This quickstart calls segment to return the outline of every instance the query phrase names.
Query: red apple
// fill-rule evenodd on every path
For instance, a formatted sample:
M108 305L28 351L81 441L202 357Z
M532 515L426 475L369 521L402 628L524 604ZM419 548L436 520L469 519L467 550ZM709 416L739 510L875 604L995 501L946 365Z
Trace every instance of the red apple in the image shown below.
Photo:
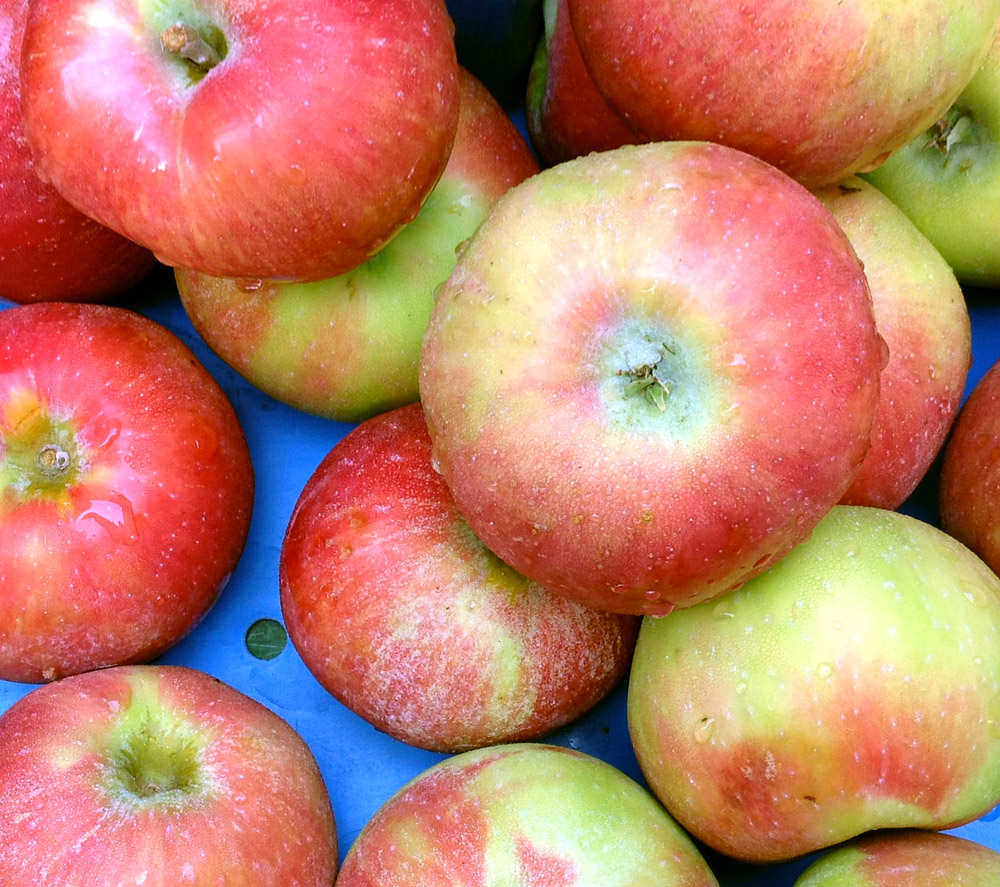
M558 164L508 191L473 237L437 300L424 341L419 384L438 465L472 529L499 557L532 580L590 606L622 612L661 614L720 594L760 572L800 541L848 489L868 449L884 356L862 267L835 219L813 195L774 168L744 153L717 144L676 142L624 147Z
M942 527L973 550L989 564L994 571L1000 573L1000 361L993 364L973 389L961 410L943 453L939 490L939 502Z
M308 668L331 694L382 731L414 746L449 752L503 742L537 738L569 723L607 695L628 667L638 625L636 618L593 611L545 591L501 562L477 540L456 508L444 480L431 467L431 446L420 404L412 404L365 421L337 444L309 479L293 511L281 553L281 606L289 636Z
M643 788L609 764L586 754L553 746L522 743L463 752L425 770L386 801L361 832L344 859L336 887L426 887L430 885L473 884L485 887L561 887L567 885L694 887L718 887L718 883L696 846Z
M587 67L605 98L634 128L653 139L701 139L724 143L760 156L812 188L832 184L876 164L934 123L960 94L986 56L1000 19L1000 0L977 0L944 6L935 0L859 0L734 3L730 0L696 0L682 5L661 0L568 0L572 22Z
M78 212L36 174L34 159L25 139L20 100L20 59L29 0L4 0L0 5L0 196L0 297L19 302L48 301L102 301L121 295L154 267L152 253Z
M507 189L538 170L538 164L517 128L480 82L460 68L460 116L454 146L442 176L416 218L366 264L334 279L311 283L239 280L213 277L187 269L176 269L176 281L187 316L210 347L250 382L277 399L306 411L344 421L357 421L418 399L417 369L421 343L437 289L454 267L457 247L472 234L494 203Z
M153 250L164 263L230 277L323 279L364 262L414 215L444 168L458 119L457 66L450 22L442 0L380 0L365 4L342 0L215 0L166 4L123 0L40 0L31 4L24 40L22 96L26 133L38 159L38 169L76 208Z
M45 887L124 887L128 885L251 885L259 887L332 887L337 867L337 838L328 793L315 759L299 734L271 710L205 673L181 666L139 666L111 668L71 677L33 690L0 716L0 884Z
M33 682L109 665L148 660L167 649L196 624L219 594L242 553L248 531L254 492L252 464L239 420L219 386L178 338L154 322L120 307L39 302L0 311L0 679Z
M547 166L595 151L607 150L645 140L625 124L600 93L584 63L570 23L567 0L543 0L544 29L530 71L526 96L526 118L527 130L533 146Z
M872 296L876 327L888 346L889 360L880 377L880 396L870 448L842 503L897 509L911 495L937 456L957 414L971 361L971 323L965 299L954 273L933 245L897 206L871 185L854 176L844 182L815 192L841 225L863 263Z
M954 835L913 830L882 832L854 840L827 852L809 866L795 883L793 887L995 887L1000 881L1000 854L994 849Z

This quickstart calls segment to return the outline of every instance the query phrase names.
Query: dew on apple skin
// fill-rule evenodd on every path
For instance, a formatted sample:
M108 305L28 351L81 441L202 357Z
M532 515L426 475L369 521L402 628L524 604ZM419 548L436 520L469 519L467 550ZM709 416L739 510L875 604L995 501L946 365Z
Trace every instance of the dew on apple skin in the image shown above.
M92 499L76 519L79 521L90 520L99 526L118 544L133 544L139 540L132 504L124 495L112 492L104 499Z
M263 285L263 280L259 278L253 278L245 277L243 278L238 278L235 282L238 289L246 293L251 293L260 290Z
M827 679L831 677L834 671L834 666L828 662L823 662L818 665L816 669L816 674L822 679Z
M724 619L733 618L736 616L732 603L724 599L717 602L713 608L713 615L718 619Z

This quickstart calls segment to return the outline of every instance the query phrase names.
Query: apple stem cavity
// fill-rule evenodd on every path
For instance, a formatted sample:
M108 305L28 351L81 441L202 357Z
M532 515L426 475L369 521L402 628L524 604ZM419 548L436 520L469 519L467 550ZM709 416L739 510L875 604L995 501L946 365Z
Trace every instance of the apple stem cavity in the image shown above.
M181 22L176 22L161 33L161 44L166 51L188 61L203 72L207 72L217 65L222 61L222 55L209 43L203 38L195 28L188 24Z
M957 106L952 106L945 115L934 124L927 132L928 140L923 146L924 150L934 149L946 155L957 145L975 141L975 122L968 112Z
M667 353L674 354L673 350L664 343L658 353L655 361L648 363L644 363L636 367L617 371L617 375L630 377L630 381L625 385L624 391L625 397L642 396L661 412L666 412L666 401L671 392L670 383L658 376L659 364Z
M72 457L64 448L57 444L49 444L42 447L38 454L36 461L39 471L44 477L52 479L64 476L72 465Z

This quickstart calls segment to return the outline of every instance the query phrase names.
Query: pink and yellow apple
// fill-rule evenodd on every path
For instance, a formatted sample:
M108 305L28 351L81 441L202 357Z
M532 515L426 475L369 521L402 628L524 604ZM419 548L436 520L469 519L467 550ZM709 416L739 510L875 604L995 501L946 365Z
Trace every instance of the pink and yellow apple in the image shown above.
M944 449L938 495L941 524L946 531L969 547L987 562L995 572L1000 573L1000 362L992 365L975 386L963 406Z
M52 186L42 181L36 172L35 161L25 139L20 100L20 64L28 0L4 0L0 5L0 196L0 298L23 303L38 301L104 301L117 297L134 285L155 266L151 252L83 215L67 203Z
M628 669L639 620L592 610L550 593L516 573L483 546L460 515L443 480L431 467L431 446L420 404L412 404L367 420L338 442L307 483L291 516L280 557L281 606L289 636L308 668L331 694L382 731L412 745L447 753L492 744L538 738L574 720L606 696Z
M836 505L808 539L765 573L718 600L642 623L629 682L628 723L638 763L649 785L678 822L696 838L727 856L758 863L793 859L875 829L913 827L944 830L980 818L1000 802L1000 579L968 548L932 525L886 509Z
M26 133L41 172L75 208L152 250L162 262L220 276L313 280L331 277L363 263L413 217L445 167L458 116L457 67L451 23L442 0L216 0L163 3L150 0L39 0L31 4L24 37L22 97Z
M538 164L521 134L481 82L460 68L458 132L445 171L416 218L367 263L340 276L311 284L212 277L189 269L176 269L175 276L182 303L194 327L215 352L257 387L281 401L308 412L344 421L357 421L418 399L417 369L422 338L433 304L435 291L455 266L457 248L473 233L494 203L508 188L538 171Z
M812 863L795 882L794 887L996 887L1000 882L1000 853L989 847L949 834L911 830L883 832L857 839L828 852Z
M337 837L329 796L315 759L301 737L274 712L206 673L185 667L140 665L109 668L67 678L33 690L0 715L0 884L45 887L124 887L128 885L250 885L262 887L332 887L337 869Z
M854 176L844 182L815 192L844 230L864 266L872 297L877 330L888 346L889 359L880 377L880 396L870 448L842 503L897 509L911 495L937 456L957 414L971 361L971 325L964 295L949 265L906 215L877 189Z
M987 287L1000 287L1000 170L997 164L1000 156L1000 40L995 40L982 66L950 108L911 141L898 149L878 168L864 177L886 194L936 246L963 284Z
M1000 22L1000 1L978 0L944 6L935 0L802 0L793 4L771 0L737 4L727 0L694 0L683 5L662 0L568 0L573 28L587 67L604 97L631 126L651 139L696 139L720 142L753 153L812 188L837 183L849 175L874 166L936 121L966 87L985 57Z
M803 539L850 485L869 447L885 351L875 326L867 283L855 253L831 214L812 194L773 167L734 149L712 144L675 142L623 147L558 164L509 190L474 236L437 299L424 339L419 386L438 466L474 533L503 560L530 579L588 606L621 612L662 614L721 594L763 570Z
M336 887L425 887L430 884L476 884L485 887L555 887L559 885L718 887L718 882L693 842L643 788L611 765L583 753L555 746L521 743L463 752L426 769L387 800L362 830L344 859Z
M15 306L0 314L0 679L33 683L104 666L150 660L191 630L217 598L241 556L247 538L254 495L253 467L239 419L219 385L177 337L151 320L121 307L63 302Z

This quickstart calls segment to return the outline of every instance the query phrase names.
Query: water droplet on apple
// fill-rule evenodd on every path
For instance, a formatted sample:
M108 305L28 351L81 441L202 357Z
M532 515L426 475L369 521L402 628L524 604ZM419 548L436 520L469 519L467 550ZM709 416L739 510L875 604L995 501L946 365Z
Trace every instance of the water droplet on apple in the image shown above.
M822 679L827 679L834 673L834 667L831 663L825 662L818 665L816 671L817 675Z
M729 601L723 600L717 603L713 608L713 615L719 619L734 618L736 615Z
M714 718L710 716L703 716L695 727L694 736L696 743L700 744L704 744L710 740L714 729Z
M660 592L654 589L651 589L644 592L645 598L650 601L655 601L659 600L660 596Z
M239 278L235 281L237 288L246 293L250 293L258 291L263 285L262 279L258 278L245 278Z
M742 681L734 687L736 695L744 695L748 687L748 682Z
M885 369L889 362L891 355L890 349L888 343L880 333L877 336L879 352L879 357L880 369Z
M93 442L93 449L99 452L107 450L120 436L122 428L121 422L114 418L100 416L95 419L90 429L90 435Z
M138 540L138 536L132 504L125 496L115 492L110 492L102 499L92 499L78 516L78 521L89 520L97 524L118 544L133 544Z

